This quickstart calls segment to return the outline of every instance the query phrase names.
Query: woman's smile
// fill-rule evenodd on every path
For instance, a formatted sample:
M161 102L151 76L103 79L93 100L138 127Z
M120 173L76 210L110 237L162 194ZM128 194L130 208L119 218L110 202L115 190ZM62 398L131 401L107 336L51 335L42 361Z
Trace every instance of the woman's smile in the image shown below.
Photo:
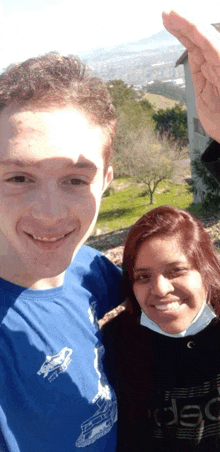
M133 285L133 291L140 306L147 316L163 330L171 334L175 334L185 330L191 323L201 308L207 297L206 290L199 272L193 268L182 248L178 235L171 237L154 237L144 242L138 251L134 266Z

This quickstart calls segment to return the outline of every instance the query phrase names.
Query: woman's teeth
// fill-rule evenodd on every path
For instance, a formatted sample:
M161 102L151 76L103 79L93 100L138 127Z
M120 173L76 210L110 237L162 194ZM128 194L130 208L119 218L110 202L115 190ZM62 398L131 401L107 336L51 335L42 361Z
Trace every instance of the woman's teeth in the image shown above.
M174 310L178 309L181 305L181 302L179 301L174 301L176 302L172 302L167 304L163 304L155 305L154 307L159 310Z

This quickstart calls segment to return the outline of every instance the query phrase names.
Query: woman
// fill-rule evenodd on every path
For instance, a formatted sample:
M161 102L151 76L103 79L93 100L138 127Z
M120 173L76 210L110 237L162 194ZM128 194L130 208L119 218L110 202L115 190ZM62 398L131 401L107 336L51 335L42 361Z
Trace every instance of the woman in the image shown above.
M131 229L126 241L123 260L123 283L130 311L125 311L106 325L103 330L107 359L105 364L118 397L119 419L119 428L118 451L129 452L153 451L161 452L220 451L220 264L209 237L198 220L187 212L167 206L160 206L141 217Z

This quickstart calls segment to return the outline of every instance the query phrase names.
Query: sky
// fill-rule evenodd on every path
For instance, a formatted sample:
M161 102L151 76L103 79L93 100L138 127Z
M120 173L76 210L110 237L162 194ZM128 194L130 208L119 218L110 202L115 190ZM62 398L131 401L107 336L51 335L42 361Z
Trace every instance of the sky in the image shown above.
M30 0L0 0L0 69L6 68L10 64L43 54L50 51L57 51L64 55L72 54L76 55L83 51L89 51L97 48L112 47L119 44L148 37L163 29L161 14L163 10L174 9L195 20L204 21L211 23L220 22L220 0L212 0L205 4L199 0L155 0L151 1L135 0L134 2L125 0L38 0L34 2Z

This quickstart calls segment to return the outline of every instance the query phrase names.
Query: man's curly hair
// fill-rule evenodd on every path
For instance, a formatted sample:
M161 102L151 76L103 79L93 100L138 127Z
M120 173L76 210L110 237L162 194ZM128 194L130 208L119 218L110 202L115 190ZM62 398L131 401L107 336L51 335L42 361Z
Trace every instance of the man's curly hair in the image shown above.
M100 78L92 76L84 63L79 59L74 56L63 56L55 52L51 52L39 57L29 59L25 62L9 66L0 76L0 112L11 104L16 105L20 108L41 108L45 107L54 108L64 108L70 105L82 111L93 123L106 129L108 139L104 150L105 168L109 165L113 144L113 140L117 125L117 119L114 107L113 107L108 90L104 82Z

